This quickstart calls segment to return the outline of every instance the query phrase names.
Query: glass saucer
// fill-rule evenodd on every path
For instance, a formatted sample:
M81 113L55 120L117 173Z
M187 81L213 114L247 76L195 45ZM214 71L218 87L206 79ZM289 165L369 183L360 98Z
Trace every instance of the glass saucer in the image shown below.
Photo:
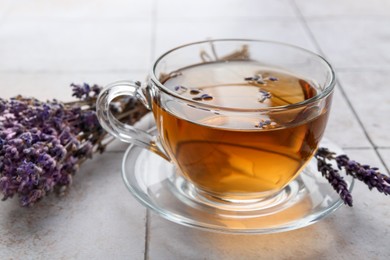
M249 209L231 210L223 208L216 208L202 202L195 196L191 196L191 185L178 175L175 166L148 150L131 145L125 153L122 164L122 176L127 187L134 196L144 205L159 215L173 222L187 226L209 230L230 233L273 233L291 230L307 226L316 222L333 212L343 203L337 194L326 180L316 169L316 158L312 160L299 176L284 189L289 194L279 207L270 207L259 210ZM340 148L328 141L324 141L321 145L337 153L343 153ZM347 175L345 178L351 191L353 185L353 179Z

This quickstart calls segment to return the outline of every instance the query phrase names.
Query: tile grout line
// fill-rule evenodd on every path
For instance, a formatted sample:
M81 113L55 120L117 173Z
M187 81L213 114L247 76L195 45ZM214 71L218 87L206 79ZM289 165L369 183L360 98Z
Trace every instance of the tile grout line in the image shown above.
M386 20L390 17L389 16L385 14L374 14L370 15L358 14L351 15L345 14L336 14L332 15L316 15L318 16L309 15L305 16L310 19L318 21L322 21L331 19L336 20L359 20L364 19L374 21L380 20L381 21Z
M359 124L363 132L373 149L378 158L389 175L390 171L390 170L386 163L380 154L378 150L378 148L370 137L366 129L351 102L347 96L346 93L339 80L336 77L336 82L347 104L350 108L352 112ZM323 57L327 57L326 56L315 37L306 20L295 1L296 0L291 0L290 2L295 10L296 14L298 15L298 19L300 20L304 27L304 29L308 34L309 37L319 52Z
M242 17L238 16L233 18L239 22L252 22L273 21L271 22L280 21L291 21L296 20L296 17L290 16L274 16L254 17L256 16ZM189 23L206 22L206 23L213 22L222 22L233 19L231 15L226 15L224 16L216 16L194 17L186 17L184 21L185 23ZM177 18L168 17L161 17L159 20L160 22L169 23L177 22Z
M375 148L371 147L353 147L343 146L345 147L340 147L344 150L372 150Z
M151 32L150 58L150 62L153 63L155 59L156 40L157 34L156 36L157 18L157 0L153 0L152 4L151 15ZM145 234L144 253L144 260L149 260L149 256L150 236L150 210L146 208L145 230Z
M144 251L144 260L149 260L149 249L150 231L150 214L149 209L146 208L145 228L145 234Z
M390 69L384 68L383 69L364 67L357 68L349 67L335 67L335 70L338 72L344 73L347 72L368 72L366 71L373 72L381 72L386 73L390 72Z

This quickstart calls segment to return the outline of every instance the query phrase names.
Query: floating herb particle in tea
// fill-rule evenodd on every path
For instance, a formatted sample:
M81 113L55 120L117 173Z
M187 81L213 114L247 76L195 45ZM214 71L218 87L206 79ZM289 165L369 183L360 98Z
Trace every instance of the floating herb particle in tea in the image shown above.
M253 81L259 84L265 84L265 82L261 74L258 74L254 76L252 81Z
M198 95L200 92L200 90L196 89L191 89L190 92L191 95Z
M259 90L260 94L261 92L261 96L258 101L261 103L262 103L268 99L271 99L272 98L272 94L270 92L260 89Z
M196 97L192 98L193 100L198 101L209 101L213 99L213 97L207 94L203 94L203 95Z
M256 74L255 76L247 77L244 78L245 81L249 81L250 82L259 84L264 85L268 83L265 81L278 81L278 78L271 76L264 78L263 77L261 74Z
M247 81L248 81L260 84L265 84L265 82L261 74L257 74L257 75L250 77L245 77L244 80Z
M202 100L208 101L213 99L213 97L207 94L204 94L201 96Z
M175 89L175 91L178 91L184 89L186 90L186 88L182 86L176 86Z
M267 120L260 120L258 124L256 125L255 126L255 127L263 129L264 128L270 128L268 127L272 126L272 129L276 124L276 123L271 121L270 119L265 119Z
M256 75L255 81L256 83L260 84L264 85L262 84L266 84L266 83L262 77L261 75L257 76Z
M180 94L182 94L186 92L188 90L187 87L186 87L179 85L180 86L175 86L174 90Z

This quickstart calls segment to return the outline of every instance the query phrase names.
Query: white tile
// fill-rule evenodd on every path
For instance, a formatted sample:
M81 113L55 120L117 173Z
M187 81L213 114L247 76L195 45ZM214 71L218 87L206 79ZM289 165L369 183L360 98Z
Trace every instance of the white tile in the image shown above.
M388 252L387 240L390 221L389 215L390 207L385 196L375 191L370 191L362 185L357 185L352 194L355 200L353 209L343 206L325 219L311 226L301 229L284 233L264 235L234 235L206 232L182 226L169 222L154 214L151 214L151 220L149 248L149 259L294 259L298 257L304 259L386 259ZM349 153L352 158L362 159L366 162L381 167L380 163L372 150L353 150Z
M122 153L107 153L90 161L85 162L73 180L73 184L65 197L49 196L43 200L32 209L24 209L19 207L16 198L0 203L0 232L1 236L0 243L0 259L143 259L144 255L145 219L145 210L130 194L125 187L121 178L120 169Z
M239 38L258 39L280 41L300 46L315 51L315 48L298 20L294 19L258 20L255 19L246 21L242 20L222 20L190 22L161 22L157 24L156 49L157 56L170 49L185 43L204 40L210 38L214 39L223 38Z
M339 75L340 81L353 106L372 140L376 146L385 146L390 147L390 123L388 119L390 112L390 94L388 84L387 82L390 82L390 76L389 72L383 71L360 71L358 72L340 72Z
M163 1L157 1L158 20L172 20L178 22L182 22L188 20L195 20L210 19L217 20L223 18L232 18L236 19L241 18L245 19L250 18L284 17L296 17L292 6L289 0L216 0L212 1L206 0L189 1L173 0L165 0Z
M334 16L351 16L349 17L358 16L386 16L390 15L390 2L387 0L372 0L368 1L362 0L358 1L354 0L318 0L314 1L310 0L292 0L296 2L303 15L309 17Z
M3 20L1 19L5 16L4 15L9 13L12 8L15 4L13 0L1 0L0 3L0 25Z
M336 86L332 104L331 111L327 127L325 133L325 137L331 140L331 141L344 148L349 147L371 147L371 145L366 137L362 128L359 124L351 109L348 105L342 94L339 89L339 86Z
M60 1L40 0L29 0L21 1L19 0L10 14L9 19L18 20L43 21L72 21L76 22L85 21L98 21L103 20L120 21L143 20L151 20L153 0L144 0L140 1L134 0L117 0L113 1L97 0L85 0L81 1L73 0Z
M73 101L76 99L72 95L71 83L80 84L84 83L93 84L97 84L101 86L105 86L112 82L124 80L132 80L145 81L147 74L147 70L134 71L130 70L126 70L121 72L77 72L55 73L26 73L4 72L0 72L0 89L2 98L8 98L18 95L31 96L41 100L56 99L63 101Z
M93 23L87 22L80 23L64 22L58 22L8 21L3 24L0 31L0 71L80 71L107 71L139 69L146 69L150 66L151 38L151 22L97 22Z
M389 17L386 19L329 19L325 20L307 19L310 27L320 46L333 65L338 68L347 68L390 69L390 44L387 43L390 36L390 21Z

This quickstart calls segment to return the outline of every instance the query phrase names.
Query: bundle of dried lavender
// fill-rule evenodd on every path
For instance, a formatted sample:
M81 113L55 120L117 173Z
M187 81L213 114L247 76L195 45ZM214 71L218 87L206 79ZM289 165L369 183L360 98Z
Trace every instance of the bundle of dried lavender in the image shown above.
M18 96L9 100L0 99L0 191L3 195L3 200L18 195L22 206L31 206L53 190L60 194L71 184L73 176L84 161L92 156L93 152L103 152L108 142L109 137L99 124L95 111L95 101L102 87L95 85L91 86L87 84L79 85L72 84L73 94L79 101L63 103L56 100L43 102L33 98L26 98ZM139 120L147 111L137 100L129 98L124 98L117 101L116 111L117 117L123 119L132 124Z

